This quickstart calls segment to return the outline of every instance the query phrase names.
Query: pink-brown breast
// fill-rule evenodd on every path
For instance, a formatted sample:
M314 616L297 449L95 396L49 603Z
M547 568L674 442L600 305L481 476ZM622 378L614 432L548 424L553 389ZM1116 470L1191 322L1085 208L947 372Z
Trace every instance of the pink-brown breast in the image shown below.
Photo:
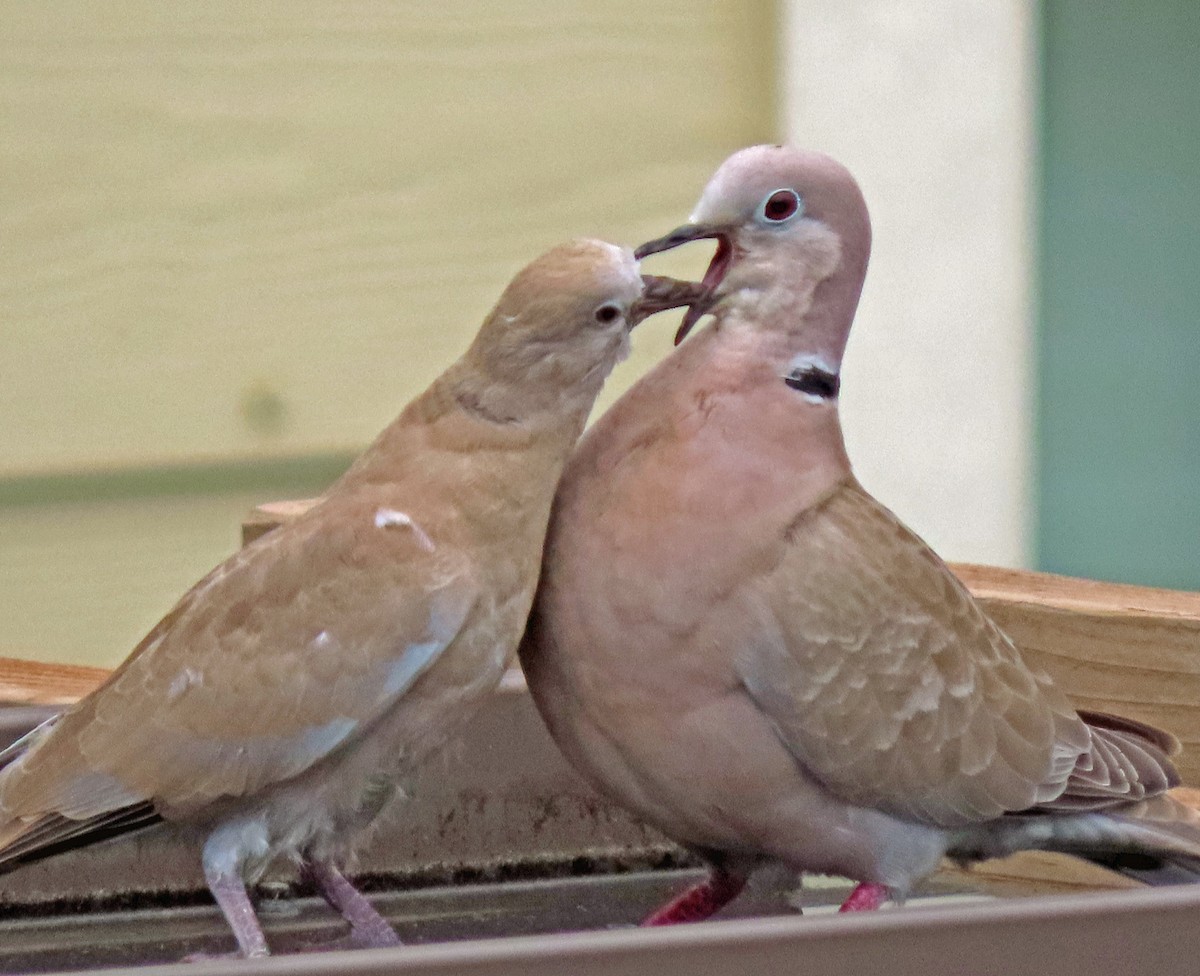
M687 723L708 708L719 709L737 683L730 647L767 608L755 606L743 582L768 572L778 561L786 526L849 474L834 408L805 403L776 375L711 329L696 337L636 385L586 434L567 467L556 501L534 616L520 654L533 694L560 747L594 783L653 820L678 820L688 764L674 761L686 753ZM700 843L708 826L697 824L681 832ZM796 464L797 452L808 452L807 464ZM778 775L790 775L790 764L783 760Z

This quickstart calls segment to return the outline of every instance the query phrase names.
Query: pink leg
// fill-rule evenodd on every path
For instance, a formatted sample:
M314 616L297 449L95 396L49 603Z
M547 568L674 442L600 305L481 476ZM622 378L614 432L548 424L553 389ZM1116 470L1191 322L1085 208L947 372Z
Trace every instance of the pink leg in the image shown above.
M337 868L327 863L311 862L305 865L305 872L329 904L338 911L351 926L350 938L336 944L335 947L371 948L394 947L402 944L392 927Z
M888 900L888 892L884 886L873 883L864 882L859 884L841 906L839 912L873 911L878 909Z
M245 958L263 957L269 954L265 939L244 884L240 877L208 872L206 867L206 874L209 887L237 940L241 956ZM201 959L206 957L199 955L188 958Z
M744 888L747 880L745 876L714 868L708 878L690 888L654 912L641 922L642 927L670 925L704 920L710 917L734 899Z

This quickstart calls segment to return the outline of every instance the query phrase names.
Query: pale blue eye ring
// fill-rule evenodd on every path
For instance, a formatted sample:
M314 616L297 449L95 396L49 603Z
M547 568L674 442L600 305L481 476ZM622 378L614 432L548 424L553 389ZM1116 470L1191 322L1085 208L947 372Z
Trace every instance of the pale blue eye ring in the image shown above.
M781 188L768 195L760 207L760 216L763 222L777 224L785 222L803 212L803 203L798 193L790 188Z

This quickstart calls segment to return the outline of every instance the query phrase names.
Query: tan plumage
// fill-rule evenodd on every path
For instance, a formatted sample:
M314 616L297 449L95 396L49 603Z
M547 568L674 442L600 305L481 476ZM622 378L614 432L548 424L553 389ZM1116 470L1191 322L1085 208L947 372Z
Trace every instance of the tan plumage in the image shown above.
M746 686L793 753L830 791L849 802L938 826L956 827L1019 810L1062 807L1085 790L1104 803L1140 799L1175 785L1162 749L1139 734L1121 738L1098 725L1089 728L1045 674L1029 669L1008 637L988 618L939 558L916 536L850 478L785 530L780 561L762 582L762 590L783 629L784 654L759 654L736 667Z
M190 590L101 688L8 751L0 778L0 866L7 867L161 818L202 832L206 875L246 954L266 952L260 929L238 916L248 907L243 885L280 854L300 861L365 941L389 944L395 935L338 873L355 834L375 817L401 775L446 739L499 680L516 646L532 600L554 486L604 379L625 350L643 285L631 252L601 242L579 241L552 250L521 272L505 292L468 351L407 408L310 511L233 556Z
M871 237L865 204L850 174L826 156L766 145L736 153L713 176L689 224L638 251L642 255L706 236L720 241L706 280L710 297L693 304L681 334L709 309L715 320L638 383L584 436L563 477L552 518L541 588L520 654L535 700L563 751L595 784L713 862L715 878L653 917L655 924L704 916L735 895L745 874L763 861L781 860L797 870L839 873L902 894L948 855L967 861L1036 846L1102 859L1125 850L1161 855L1192 871L1200 862L1200 833L1188 812L1162 793L1178 781L1168 756L1178 745L1165 733L1113 716L1078 714L1046 676L1033 670L932 550L857 484L846 455L837 411L840 364L866 270Z

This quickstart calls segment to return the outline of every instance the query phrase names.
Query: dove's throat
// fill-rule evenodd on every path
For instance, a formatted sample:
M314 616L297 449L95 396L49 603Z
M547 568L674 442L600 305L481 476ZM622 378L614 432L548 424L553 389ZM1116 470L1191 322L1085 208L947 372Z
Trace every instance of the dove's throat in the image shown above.
M714 314L728 327L756 331L759 356L769 359L780 377L790 374L798 363L813 364L829 378L809 392L830 391L836 396L842 360L860 296L866 268L866 251L845 247L837 232L815 221L787 241L761 232L744 234L735 266L730 270L722 290L727 294Z

